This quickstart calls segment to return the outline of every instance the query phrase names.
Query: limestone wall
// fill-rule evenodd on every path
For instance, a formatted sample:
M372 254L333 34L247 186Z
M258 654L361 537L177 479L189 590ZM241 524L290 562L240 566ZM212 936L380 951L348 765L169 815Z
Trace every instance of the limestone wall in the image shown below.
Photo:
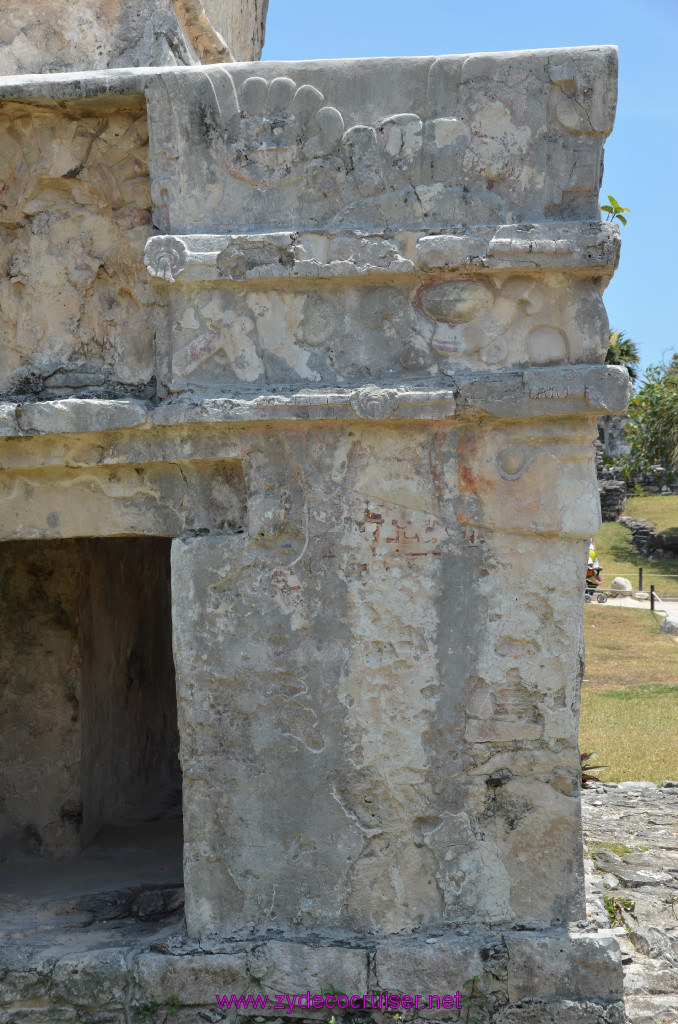
M221 0L132 0L35 0L20 4L13 0L1 0L0 5L0 75L99 70L107 68L182 65L213 61L212 49L220 44L214 33L219 33L228 48L218 59L257 60L263 47L267 0L236 0L227 4Z
M35 545L20 543L0 544L0 632L3 638L0 650L0 776L3 782L0 803L0 862L31 855L72 853L80 849L81 799L81 714L82 657L78 641L80 588L77 542L56 540Z
M6 102L72 130L75 110L126 110L143 93L148 121L147 167L134 178L151 200L151 225L130 228L129 259L118 274L115 253L127 238L113 231L81 310L62 338L10 331L8 374L1 403L0 539L146 535L171 537L172 630L183 786L186 924L196 948L224 956L235 982L307 992L309 975L326 989L369 984L398 988L422 968L432 990L451 983L451 949L459 945L472 968L492 957L503 985L508 957L525 960L493 1011L495 1022L536 1020L529 998L552 1002L543 1019L612 1021L618 1013L619 956L608 938L578 944L573 935L585 926L577 743L585 554L600 521L593 453L597 416L623 411L629 396L626 371L603 365L609 332L601 296L618 260L618 229L600 222L597 197L604 140L613 125L617 56L610 46L496 55L134 70L44 80L11 79L2 86ZM176 984L185 1002L200 1006L193 981L204 967L203 953L176 964L157 954L137 965L150 993ZM108 338L96 281L117 280L123 345L97 342L84 357L79 321L99 314L94 336ZM72 219L71 188L94 173L82 158L76 174L50 169ZM573 974L573 948L592 950L601 983ZM108 191L97 200L98 217L118 223ZM139 236L145 229L148 282L142 285ZM59 245L58 225L47 219L45 246Z
M141 264L144 243L151 228L147 119L142 99L124 99L119 105L71 106L56 110L54 104L3 104L0 114L0 177L3 183L0 210L0 312L2 323L0 338L0 389L21 394L72 394L112 384L143 391L154 377L154 300Z

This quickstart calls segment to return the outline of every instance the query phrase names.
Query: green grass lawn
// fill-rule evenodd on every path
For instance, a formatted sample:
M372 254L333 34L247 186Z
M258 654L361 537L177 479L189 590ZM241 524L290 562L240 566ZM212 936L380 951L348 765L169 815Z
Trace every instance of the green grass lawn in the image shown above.
M633 496L628 499L624 514L645 520L653 524L658 532L671 531L678 534L678 495L652 495L648 496Z
M585 605L584 624L586 667L583 685L580 727L580 750L596 752L596 763L610 766L599 775L609 781L678 779L678 642L670 636L659 633L659 618L648 610L616 607L611 601L604 608L595 604ZM654 582L658 595L678 596L678 564L678 560L647 561L632 547L630 531L616 523L604 523L596 539L597 554L603 568L604 584L607 588L615 576L626 576L637 588L639 566L644 570L644 589ZM628 499L625 514L646 520L661 532L678 529L678 496L635 496Z
M648 591L651 583L655 585L657 593L661 596L678 597L678 560L672 559L657 561L649 561L641 556L632 545L630 531L618 523L606 522L602 526L595 540L598 559L603 568L604 586L609 587L615 576L622 576L630 580L634 588L638 588L638 568L643 567L643 587ZM672 530L678 531L678 495L664 496L630 497L624 514L649 521L660 533Z
M584 629L586 649L586 667L583 685L579 739L581 751L595 751L597 763L610 766L599 775L607 781L647 780L659 783L665 779L678 779L678 642L668 635L659 634L659 620L650 610L593 606L585 606Z

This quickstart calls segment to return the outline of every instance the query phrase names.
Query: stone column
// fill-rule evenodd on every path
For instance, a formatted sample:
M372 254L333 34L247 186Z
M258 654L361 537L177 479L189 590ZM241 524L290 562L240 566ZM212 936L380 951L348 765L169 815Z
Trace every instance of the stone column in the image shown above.
M475 964L486 928L501 930L500 946L527 972L509 997L564 992L579 945L567 927L585 919L577 740L586 541L600 524L592 445L598 407L624 407L626 377L601 367L608 338L601 292L617 262L618 234L598 220L597 189L603 141L613 122L614 51L593 49L539 54L266 67L265 77L237 67L155 79L149 86L151 178L155 221L164 233L148 241L145 258L164 310L159 343L159 377L169 396L189 395L213 416L275 418L277 426L242 444L251 518L242 539L176 541L174 560L175 643L185 784L187 924L191 935L260 941L272 931L309 948L325 980L337 970L337 943L374 943L377 984L404 989L398 970L451 982L439 958L468 928L479 929L457 954ZM266 991L289 968L290 948L273 945L254 972ZM608 999L619 981L608 939L586 948L603 973ZM526 963L552 958L559 981L540 990Z

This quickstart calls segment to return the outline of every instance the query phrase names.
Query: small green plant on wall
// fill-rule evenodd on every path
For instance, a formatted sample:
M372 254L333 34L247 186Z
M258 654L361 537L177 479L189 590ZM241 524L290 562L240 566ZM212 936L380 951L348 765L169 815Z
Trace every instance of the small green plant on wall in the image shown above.
M606 221L619 220L625 227L627 223L627 218L623 215L632 211L628 208L622 207L613 196L608 195L608 204L601 205L601 211L607 214Z
M159 1008L154 1001L138 1008L139 1015L149 1024L152 1022L159 1024L166 1024L171 1016L179 1008L180 1002L177 997L172 997L162 1017L156 1017Z
M483 1003L486 1003L488 997L483 993L479 987L480 978L475 976L462 984L462 989L468 990L461 1002L462 1007L465 1008L466 1014L462 1019L464 1024L487 1024L487 1022L472 1014L483 1010Z
M610 919L611 927L623 927L629 932L630 927L624 914L633 912L635 908L635 903L631 898L618 896L613 894L606 894L604 899L607 912Z

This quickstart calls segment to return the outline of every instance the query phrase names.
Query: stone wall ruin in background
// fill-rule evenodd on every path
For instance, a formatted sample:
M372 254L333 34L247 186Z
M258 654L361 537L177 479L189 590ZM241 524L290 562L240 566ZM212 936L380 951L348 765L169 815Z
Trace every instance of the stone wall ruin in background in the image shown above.
M626 407L627 374L603 365L608 331L601 295L617 263L618 230L600 222L597 200L603 143L613 124L617 54L608 47L488 55L127 70L5 81L5 264L0 538L7 541L140 535L171 538L172 633L183 789L186 932L115 967L119 994L78 996L87 1013L154 1001L207 1009L217 992L448 992L477 975L493 1022L621 1020L621 965L613 936L590 931L585 920L577 741L585 542L600 524L593 451L597 417Z

